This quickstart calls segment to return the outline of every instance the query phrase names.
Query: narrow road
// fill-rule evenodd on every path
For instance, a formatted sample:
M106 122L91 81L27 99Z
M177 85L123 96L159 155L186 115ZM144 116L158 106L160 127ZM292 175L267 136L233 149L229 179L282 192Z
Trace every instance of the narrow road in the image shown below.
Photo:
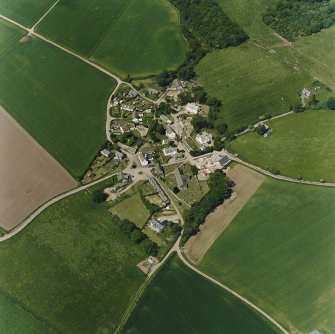
M34 24L30 30L30 33L33 33L35 28L49 13L58 3L61 0L57 0L41 18Z
M261 309L245 298L233 290L229 288L225 285L216 280L210 276L202 272L190 264L184 257L179 247L178 246L177 251L178 256L187 267L194 271L198 274L224 289L231 294L249 306L264 317L279 329L282 333L287 334L291 334L284 328L275 320Z

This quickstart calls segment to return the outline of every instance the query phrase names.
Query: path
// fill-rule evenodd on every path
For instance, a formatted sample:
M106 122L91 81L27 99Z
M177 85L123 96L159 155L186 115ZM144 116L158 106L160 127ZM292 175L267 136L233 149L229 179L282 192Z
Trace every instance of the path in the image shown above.
M184 257L179 247L178 246L177 251L178 256L186 266L200 275L205 278L224 289L231 294L249 306L264 317L279 329L282 333L286 334L290 334L286 329L282 327L279 323L261 309L247 299L242 296L233 290L229 288L225 285L216 280L210 276L202 272L190 264Z

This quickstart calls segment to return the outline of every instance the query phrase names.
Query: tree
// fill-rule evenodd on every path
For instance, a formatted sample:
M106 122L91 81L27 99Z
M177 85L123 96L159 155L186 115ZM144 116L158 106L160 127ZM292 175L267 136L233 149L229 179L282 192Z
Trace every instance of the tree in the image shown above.
M268 131L267 127L263 124L259 124L256 130L257 133L262 136Z
M142 241L141 245L144 250L144 252L148 255L156 256L158 252L159 248L157 244L151 241L150 239L146 238L146 239Z
M180 193L178 192L180 191L179 188L177 186L174 186L173 189L172 188L174 194Z
M175 223L172 223L170 229L172 234L174 235L178 235L180 234L182 229L180 225Z
M195 101L194 100L194 99L190 92L186 91L187 92L183 92L178 95L178 103L182 105L186 105L187 103Z
M219 134L223 134L227 131L228 127L228 126L225 122L223 118L217 118L214 122L214 127Z
M208 123L206 118L200 115L196 115L192 118L191 123L193 127L195 132L197 132L197 133L201 131L201 129L208 127Z
M301 103L296 103L293 107L293 111L296 113L300 112L304 112L305 110L305 109Z
M316 95L314 93L310 98L308 102L309 105L316 105L320 102L316 99Z
M220 137L216 136L218 137L214 137L213 143L213 147L215 151L221 151L224 147L224 146L223 142Z
M197 86L192 88L192 91L197 102L198 101L200 103L206 103L207 99L207 94L204 89L204 88L200 86Z
M92 201L96 203L100 203L105 201L108 197L107 193L106 195L102 190L97 190L92 193Z
M335 97L330 97L327 101L327 107L332 110L335 110Z
M163 87L167 87L176 77L176 75L175 71L171 71L165 70L156 76L156 80L159 86Z
M128 235L129 238L131 234L134 230L135 230L136 226L135 224L126 219L120 222L120 229L124 234Z
M143 232L137 228L133 230L130 236L131 240L136 244L138 244L142 242L145 238L145 236Z
M199 175L198 174L198 169L195 165L191 165L191 171L193 176Z

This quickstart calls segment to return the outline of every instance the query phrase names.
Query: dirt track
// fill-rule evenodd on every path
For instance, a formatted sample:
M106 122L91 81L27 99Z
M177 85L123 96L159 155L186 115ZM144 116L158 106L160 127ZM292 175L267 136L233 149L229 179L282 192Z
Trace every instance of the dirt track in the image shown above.
M232 197L226 201L207 217L206 222L200 227L200 231L197 235L190 238L185 247L185 253L188 259L195 263L198 263L215 241L256 191L262 183L265 178L264 176L242 165L236 165L227 172L227 174L236 184Z
M1 181L0 194L0 226L8 230L13 228L43 203L55 196L68 190L75 187L77 183L67 171L45 150L22 128L16 122L1 106L0 108L0 154L1 158L0 169L0 177Z

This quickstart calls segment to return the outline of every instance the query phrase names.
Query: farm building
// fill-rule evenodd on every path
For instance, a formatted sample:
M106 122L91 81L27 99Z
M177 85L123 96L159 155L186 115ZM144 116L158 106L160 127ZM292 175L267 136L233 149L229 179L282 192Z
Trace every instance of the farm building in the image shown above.
M111 153L109 150L105 149L101 150L103 151L100 151L101 154L106 157L109 157Z
M149 226L152 230L158 234L162 233L164 231L165 227L165 225L159 221L154 218L150 221L150 222Z
M225 156L224 156L218 161L221 166L223 167L227 165L231 160L226 154Z
M201 110L201 106L195 103L187 103L185 107L185 110L190 113L193 114L198 114Z
M165 115L160 115L160 119L167 123L167 124L171 124L173 122Z
M177 148L173 147L168 147L170 148L164 148L163 151L164 155L167 156L172 156L177 154L178 153Z

